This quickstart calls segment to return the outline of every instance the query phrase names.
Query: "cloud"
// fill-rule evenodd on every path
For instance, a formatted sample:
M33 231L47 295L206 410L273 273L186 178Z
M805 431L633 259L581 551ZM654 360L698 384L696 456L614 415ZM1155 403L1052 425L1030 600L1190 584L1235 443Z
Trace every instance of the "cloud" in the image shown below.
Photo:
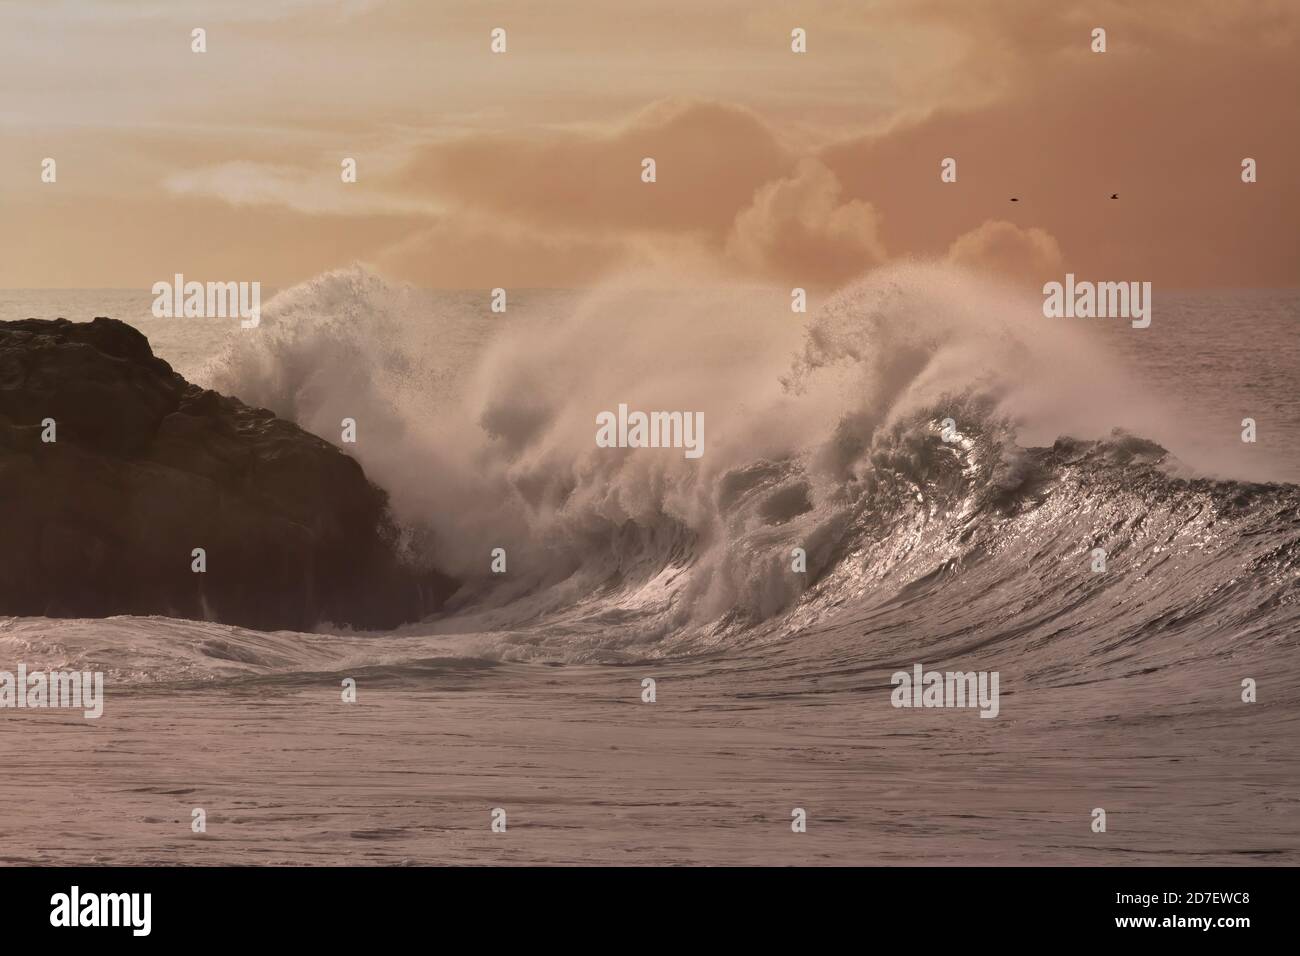
M829 285L845 281L882 262L887 256L878 236L878 215L871 204L860 200L840 201L841 185L827 167L813 159L802 160L792 176L770 182L759 189L751 204L736 217L726 243L727 256L750 273L799 283Z
M61 185L84 201L102 192L100 208L153 210L160 178L169 201L233 207L222 219L243 232L297 228L301 268L343 253L336 235L364 230L376 243L347 256L386 263L408 278L458 286L583 283L630 264L810 285L840 284L892 256L944 259L1023 279L1050 268L1094 279L1145 279L1160 285L1294 285L1299 275L1300 126L1289 121L1300 82L1300 14L1293 0L1144 2L999 0L958 5L945 0L809 0L799 25L809 27L810 54L790 54L784 14L729 0L682 34L677 0L613 42L625 15L572 0L547 6L510 4L511 55L489 55L478 4L431 5L412 0L279 0L231 6L238 16L274 13L277 19L231 24L207 58L195 58L171 20L39 21L2 71L22 93L0 118L27 139L0 160L6 209L26 201L31 216L50 198L22 156L59 156ZM338 151L367 157L360 184L338 182ZM237 254L239 243L213 242L194 253L207 265ZM95 256L62 264L62 283L101 265ZM367 18L340 47L338 15ZM1240 182L1240 163L1248 155L1259 162L1259 183ZM1108 29L1108 53L1091 53L1090 30ZM710 95L661 99L637 110L646 97L685 89ZM438 126L430 130L427 92L439 89ZM944 157L958 159L957 182L939 180ZM658 182L641 182L642 158L656 159ZM51 249L60 242L48 218L35 220ZM113 120L113 141L82 128ZM248 245L243 272L257 266L264 250ZM193 8L144 0L133 11ZM49 9L93 12L97 5L56 3ZM730 29L727 51L709 38ZM164 233L169 213L148 225Z
M640 266L649 261L647 250L625 240L614 238L555 237L498 223L480 221L468 216L447 216L379 252L372 264L387 275L426 286L448 288L541 287L576 287L593 282L607 272Z
M1024 228L1003 220L990 220L957 238L949 248L947 258L953 263L981 272L990 272L1012 280L1038 285L1054 276L1059 277L1063 272L1061 252L1056 239L1043 229L1033 227Z
M397 184L432 197L445 204L555 232L588 234L606 232L699 232L721 239L758 188L789 170L795 159L757 115L738 107L707 101L673 99L654 103L618 127L607 130L571 130L532 134L481 133L424 147L400 176ZM642 160L648 156L656 161L657 183L641 182Z
M172 174L163 183L169 193L180 196L216 199L235 206L258 205L282 206L309 215L432 215L439 210L435 204L420 198L377 192L360 183L342 183L340 166L327 167L317 171L245 161L233 161Z
M942 255L954 236L970 233L992 218L1040 228L1060 240L1070 270L1092 278L1143 279L1162 285L1294 285L1300 275L1300 249L1293 224L1300 219L1300 180L1286 172L1300 165L1300 125L1290 121L1300 83L1300 18L1294 4L1262 3L1258 8L1200 2L1121 5L936 4L920 0L909 15L943 17L985 58L978 70L998 73L1000 95L990 102L930 112L874 133L848 138L820 151L819 156L843 183L845 195L870 200L882 213L881 237L894 254ZM1248 186L1240 181L1241 159L1250 156L1275 172ZM1108 28L1108 52L1090 52L1090 29L1100 24ZM958 159L958 182L941 183L938 164L945 156Z
M104 3L99 0L46 0L40 4L22 4L15 14L30 20L44 19L65 23L78 20L101 20L110 21L166 19L190 23L255 21L274 20L306 15L347 19L366 13L382 4L386 0L226 0L222 4L214 5L203 0L132 0L132 4L118 3Z
M652 104L617 126L527 134L472 134L424 147L388 186L423 195L451 210L451 215L400 250L388 250L379 264L402 262L402 273L441 274L469 248L477 250L465 265L476 276L485 260L548 285L593 279L604 268L667 264L679 270L726 273L816 285L832 285L862 273L886 258L877 234L877 214L869 201L840 199L840 184L826 166L785 146L773 128L749 110L710 101L671 99ZM656 159L657 182L641 182L641 159ZM452 225L470 230L464 244L457 244Z

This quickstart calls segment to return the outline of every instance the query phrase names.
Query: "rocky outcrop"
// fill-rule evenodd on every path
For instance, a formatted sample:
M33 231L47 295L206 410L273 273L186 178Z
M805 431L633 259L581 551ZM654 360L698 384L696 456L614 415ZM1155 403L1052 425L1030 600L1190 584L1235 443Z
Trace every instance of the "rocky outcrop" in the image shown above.
M160 615L213 620L254 628L310 630L324 622L364 628L390 628L435 610L455 588L455 582L433 570L415 570L401 562L385 493L369 482L353 457L269 412L188 383L153 353L144 335L122 322L97 317L92 323L37 320L0 322L0 614L57 616ZM194 550L203 548L207 571L195 572Z

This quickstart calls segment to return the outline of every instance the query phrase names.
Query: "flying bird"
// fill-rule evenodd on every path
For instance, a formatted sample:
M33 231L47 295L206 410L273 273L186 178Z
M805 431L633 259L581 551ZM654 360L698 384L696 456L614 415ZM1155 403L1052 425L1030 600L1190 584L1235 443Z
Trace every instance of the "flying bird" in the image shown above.
M1112 193L1109 198L1112 200L1116 200L1119 198L1117 193Z

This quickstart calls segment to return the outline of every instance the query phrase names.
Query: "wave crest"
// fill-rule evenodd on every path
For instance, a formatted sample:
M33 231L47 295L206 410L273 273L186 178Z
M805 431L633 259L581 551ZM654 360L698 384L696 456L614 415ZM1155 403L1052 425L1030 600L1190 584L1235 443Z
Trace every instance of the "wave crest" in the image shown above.
M240 337L208 373L212 387L268 407L333 442L345 417L358 421L357 455L408 530L413 555L465 581L444 628L545 630L529 646L562 645L568 654L697 651L722 641L766 639L841 613L931 593L960 570L964 589L1006 585L1006 565L1069 594L1094 582L1072 565L1097 546L1119 555L1142 545L1190 558L1240 546L1251 518L1231 515L1234 495L1263 496L1259 486L1197 484L1166 447L1179 449L1178 417L1163 411L1076 328L1043 320L1038 303L947 266L910 263L884 269L835 295L805 323L789 313L784 291L706 287L663 293L664 277L633 276L521 319L491 316L479 295L433 307L427 296L358 268L328 274L278 296L265 306L259 335ZM621 403L640 409L703 411L706 423L706 454L694 462L673 449L604 449L595 446L595 415ZM1270 533L1283 584L1295 558L1295 533L1279 518ZM508 552L507 574L492 574L489 554L497 546ZM1280 509L1295 508L1295 488L1276 490ZM807 572L792 571L794 548L806 551Z

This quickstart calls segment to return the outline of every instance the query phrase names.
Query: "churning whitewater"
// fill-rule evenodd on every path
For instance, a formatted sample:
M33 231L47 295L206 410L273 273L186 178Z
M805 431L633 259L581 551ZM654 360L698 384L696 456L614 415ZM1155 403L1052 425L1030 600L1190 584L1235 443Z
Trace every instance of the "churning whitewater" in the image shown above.
M342 445L390 495L411 562L445 570L465 584L442 614L388 637L258 635L214 624L118 618L112 624L134 635L116 650L79 648L73 627L59 645L71 660L88 654L126 678L189 680L235 673L328 669L358 659L392 664L443 656L582 661L677 657L799 639L808 668L833 670L890 648L905 656L969 639L1030 655L1050 641L1068 672L1111 647L1135 667L1152 655L1214 656L1228 644L1276 642L1295 629L1300 565L1300 488L1211 477L1211 464L1179 452L1178 417L1125 378L1099 346L1068 325L1043 319L1033 303L948 267L915 264L886 269L832 297L807 322L758 318L773 311L770 291L707 287L652 295L653 275L609 285L542 322L510 324L479 341L416 314L414 291L357 268L323 276L272 299L257 335L241 336L210 366L205 384L286 417L338 444L342 419L356 421L357 443ZM592 437L595 412L619 406L697 410L710 422L708 453L694 461L671 449L599 447ZM1178 635L1177 652L1144 643L1156 633ZM9 639L40 632L39 621L15 621ZM1218 460L1214 469L1255 467ZM496 548L507 573L493 573ZM196 640L174 641L177 627Z

